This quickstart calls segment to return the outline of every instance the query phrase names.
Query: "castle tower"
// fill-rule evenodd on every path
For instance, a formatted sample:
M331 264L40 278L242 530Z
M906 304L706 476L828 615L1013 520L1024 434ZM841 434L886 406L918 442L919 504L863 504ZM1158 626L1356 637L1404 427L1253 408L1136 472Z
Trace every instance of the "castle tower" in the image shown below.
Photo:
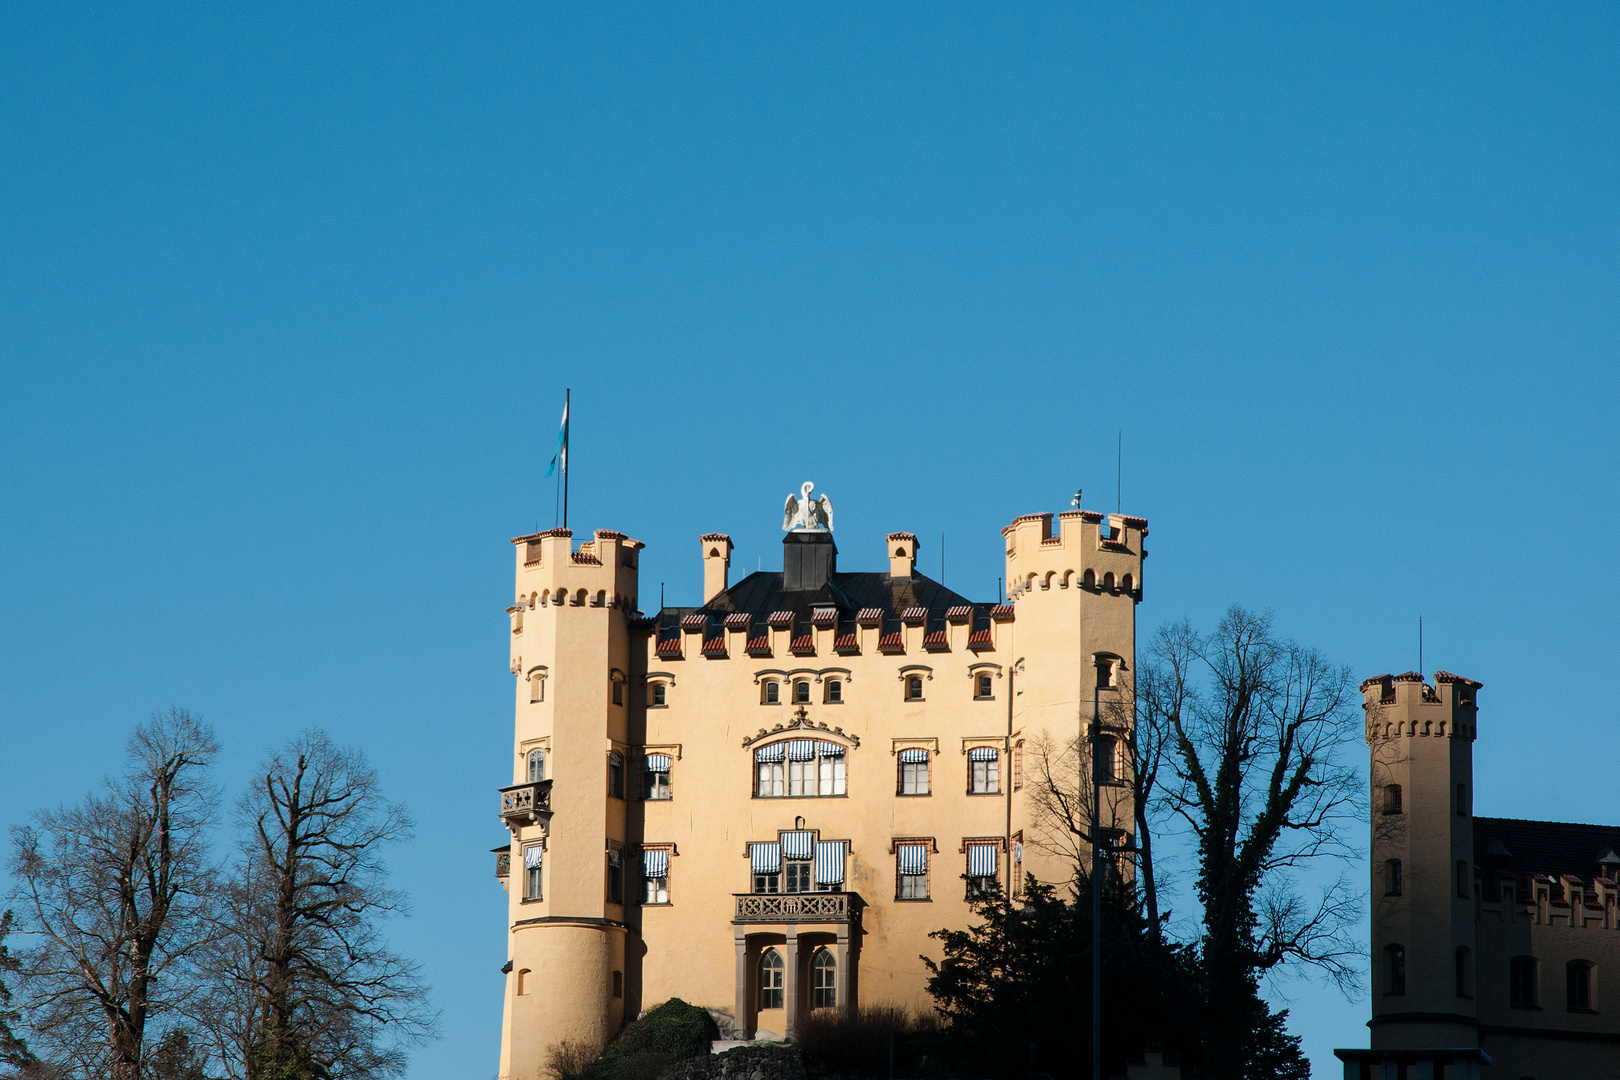
M1440 671L1430 687L1418 671L1370 678L1362 684L1371 770L1373 977L1371 1047L1478 1047L1475 995L1476 915L1472 797L1472 752L1480 683Z
M1077 510L1057 515L1058 533L1053 536L1051 514L1024 515L1005 528L1008 600L1016 613L1009 659L1013 693L1009 719L1014 795L1010 809L1010 830L1016 839L1051 829L1032 805L1030 785L1040 776L1040 755L1065 764L1068 777L1079 773L1083 803L1090 807L1091 724L1101 722L1104 752L1101 824L1123 846L1136 831L1126 741L1131 728L1135 657L1135 607L1142 597L1145 519ZM1014 869L1051 882L1069 882L1076 872L1072 860L1041 852L1040 845L1014 844ZM1078 738L1081 744L1079 760L1061 757ZM1076 852L1089 861L1089 849Z
M630 656L628 622L636 616L639 542L603 529L573 551L569 529L554 529L516 539L516 601L511 608L511 668L517 687L512 785L501 790L502 819L512 835L504 866L509 897L509 952L499 1076L505 1080L540 1080L549 1049L564 1037L602 1045L619 1029L625 1014L626 894L634 886L627 855L626 787L634 780L629 771Z

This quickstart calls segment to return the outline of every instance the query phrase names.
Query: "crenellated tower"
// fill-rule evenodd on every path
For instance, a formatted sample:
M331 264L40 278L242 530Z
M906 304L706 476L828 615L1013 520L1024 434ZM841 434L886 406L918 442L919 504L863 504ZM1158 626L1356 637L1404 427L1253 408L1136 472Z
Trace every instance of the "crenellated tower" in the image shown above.
M626 900L633 884L628 866L625 788L630 782L630 623L637 615L639 541L602 529L575 550L570 530L560 528L516 538L515 602L511 607L511 672L517 677L512 785L501 789L501 816L512 838L503 863L509 895L508 981L499 1076L516 1080L539 1080L549 1047L566 1037L602 1045L621 1028L625 1009Z
M1477 917L1472 808L1472 756L1480 683L1441 670L1431 686L1416 671L1370 678L1361 684L1370 756L1373 926L1372 1047L1409 1046L1469 1047L1478 1045L1478 1012L1475 998Z
M1088 806L1091 763L1090 727L1095 718L1102 726L1102 825L1124 845L1135 832L1127 739L1131 728L1135 659L1135 606L1141 600L1146 521L1142 518L1077 510L1056 515L1057 533L1053 533L1053 514L1024 515L1005 528L1008 599L1016 613L1011 654L1014 695L1009 721L1015 788L1025 789L1011 802L1011 833L1028 837L1052 825L1041 820L1025 786L1040 774L1039 754L1060 754L1078 738L1082 747L1078 764L1071 756L1067 766L1079 769ZM1064 859L1039 853L1040 845L1026 845L1022 869L1045 881L1070 881L1075 867ZM1122 869L1129 874L1130 860L1122 860Z

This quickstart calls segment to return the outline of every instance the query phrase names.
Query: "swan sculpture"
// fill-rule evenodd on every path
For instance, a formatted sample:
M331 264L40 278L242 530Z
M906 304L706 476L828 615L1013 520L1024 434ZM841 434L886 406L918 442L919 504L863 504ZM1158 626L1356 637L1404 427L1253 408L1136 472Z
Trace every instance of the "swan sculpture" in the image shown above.
M812 501L810 494L814 487L813 482L804 482L799 496L790 494L785 501L783 531L806 530L833 530L833 514L829 498L825 494Z

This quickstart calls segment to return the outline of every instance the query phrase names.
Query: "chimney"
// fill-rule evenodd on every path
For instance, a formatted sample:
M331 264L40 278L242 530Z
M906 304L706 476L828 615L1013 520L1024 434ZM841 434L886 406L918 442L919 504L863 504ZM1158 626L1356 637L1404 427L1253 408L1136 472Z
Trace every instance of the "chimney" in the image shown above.
M706 604L728 587L728 575L730 555L734 545L727 534L704 534L700 540L704 567L704 603Z
M818 592L836 570L836 549L831 532L824 530L801 530L786 533L783 538L784 560L784 575L783 588L785 592Z
M908 579L913 576L918 546L918 541L914 534L899 532L888 534L886 539L890 558L890 579Z

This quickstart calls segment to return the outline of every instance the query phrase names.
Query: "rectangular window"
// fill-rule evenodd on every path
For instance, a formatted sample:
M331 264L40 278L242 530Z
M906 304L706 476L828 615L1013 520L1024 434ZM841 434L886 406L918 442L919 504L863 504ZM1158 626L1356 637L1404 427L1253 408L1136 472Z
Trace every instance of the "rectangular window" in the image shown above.
M620 681L616 679L612 683L612 703L617 706L622 706L624 703L624 684Z
M817 891L840 891L843 886L846 843L842 841L816 843L814 849L815 875Z
M1585 961L1577 960L1569 962L1566 969L1567 983L1567 1010L1574 1012L1591 1012L1591 979L1592 965Z
M543 899L542 867L543 863L543 847L538 844L525 845L523 851L524 881L522 899L526 901L537 901Z
M998 890L998 847L993 844L967 844L967 898L971 900L994 895Z
M837 679L827 680L825 688L825 703L830 704L842 704L842 681Z
M1096 688L1109 688L1113 687L1113 660L1106 658L1097 658L1096 663Z
M1406 972L1404 947L1400 945L1391 945L1386 947L1387 985L1387 993L1391 995L1404 995L1406 991Z
M667 800L671 798L670 779L671 759L669 755L659 754L647 754L645 758L643 795L646 800Z
M643 851L643 876L644 884L643 903L652 905L669 904L668 882L669 860L670 851L663 849L649 849Z
M1399 784L1391 784L1384 787L1383 812L1387 814L1399 814L1403 813L1402 804L1402 790Z
M782 849L780 843L755 843L749 845L750 860L753 882L753 892L757 894L775 894L781 891L780 881L782 864Z
M608 793L610 797L624 799L624 760L622 755L617 752L611 752L609 756L608 773Z
M971 771L969 793L974 794L992 794L999 793L999 753L995 748L979 747L971 750L969 755Z
M899 780L898 793L902 795L926 795L930 794L929 779L929 751L920 747L901 750L899 754Z
M1521 956L1510 959L1510 1005L1516 1008L1536 1008L1538 1004L1538 975L1536 958L1527 956Z
M922 900L928 898L927 861L927 847L924 843L897 844L897 898L903 900Z
M1401 861L1392 859L1386 862L1386 896L1401 896L1403 890L1402 867Z
M661 681L649 684L649 706L654 707L665 707L667 703L667 685Z
M623 852L622 847L615 845L607 851L608 872L607 891L608 902L622 905L624 896L624 879Z
M790 893L804 893L813 891L812 878L812 864L808 861L789 861L784 864L785 892Z
M981 674L976 677L975 684L975 698L981 700L993 699L993 677L988 674Z

